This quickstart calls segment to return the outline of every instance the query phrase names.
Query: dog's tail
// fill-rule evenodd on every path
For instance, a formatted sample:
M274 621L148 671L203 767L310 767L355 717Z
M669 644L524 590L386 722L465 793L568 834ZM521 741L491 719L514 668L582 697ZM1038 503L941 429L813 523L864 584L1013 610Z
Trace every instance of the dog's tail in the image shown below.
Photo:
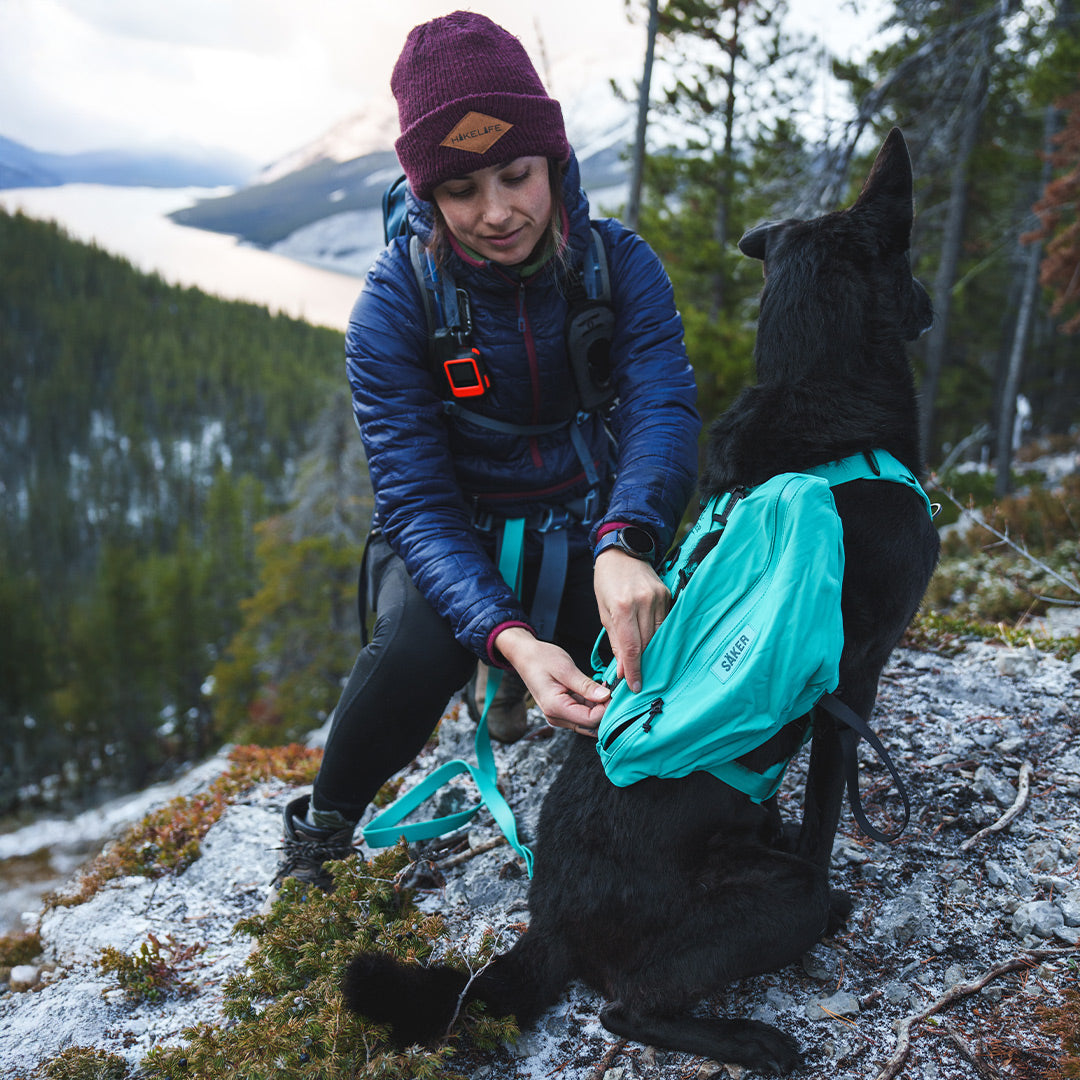
M424 967L400 961L385 953L361 952L347 966L342 987L346 1005L355 1012L379 1024L391 1024L393 1041L400 1046L435 1043L444 1038L459 1008L473 1000L484 1002L494 1017L514 1016L520 1026L529 1026L543 1010L554 1002L570 977L569 965L562 953L533 932L526 932L509 951L497 957L470 980L469 973L443 964Z

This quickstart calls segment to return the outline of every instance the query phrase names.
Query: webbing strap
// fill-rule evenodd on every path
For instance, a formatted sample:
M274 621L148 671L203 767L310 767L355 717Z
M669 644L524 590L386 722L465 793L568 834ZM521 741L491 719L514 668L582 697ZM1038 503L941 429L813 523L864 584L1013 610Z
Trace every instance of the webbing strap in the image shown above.
M853 480L864 479L891 481L908 487L920 495L931 518L935 515L929 498L913 473L889 452L879 449L853 454L839 460L807 468L803 471L822 477L833 487Z
M364 830L364 840L371 847L389 847L403 838L409 842L434 838L463 827L485 804L510 844L524 861L530 879L532 875L533 856L531 850L519 841L513 812L497 785L497 772L486 718L503 677L500 669L490 668L483 709L474 740L476 766L462 759L455 759L441 765L372 820ZM405 824L400 823L454 777L466 772L471 775L480 793L481 801L461 811L424 821ZM516 593L520 593L520 580L523 561L524 519L507 519L502 533L499 569L503 577Z
M842 724L838 731L850 806L857 823L865 834L878 841L890 843L898 839L908 824L910 816L910 802L907 790L893 762L884 745L863 718L833 694L827 692L817 702ZM871 745L888 769L904 804L903 822L896 831L889 833L882 832L870 824L863 810L859 793L857 746L860 736Z
M542 552L541 563L530 620L538 638L545 641L553 640L568 564L568 534L565 527L541 532Z
M446 399L443 406L445 413L463 418L476 425L497 432L525 436L533 436L551 433L563 429L574 422L572 418L544 424L521 424L487 416L466 408L452 400Z

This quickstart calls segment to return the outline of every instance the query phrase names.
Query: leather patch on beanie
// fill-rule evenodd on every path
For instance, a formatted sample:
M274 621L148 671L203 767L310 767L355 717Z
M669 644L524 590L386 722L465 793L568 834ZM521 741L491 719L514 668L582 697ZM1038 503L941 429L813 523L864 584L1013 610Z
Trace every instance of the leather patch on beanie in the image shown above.
M482 154L492 146L515 125L475 111L470 111L454 127L441 142L441 146Z

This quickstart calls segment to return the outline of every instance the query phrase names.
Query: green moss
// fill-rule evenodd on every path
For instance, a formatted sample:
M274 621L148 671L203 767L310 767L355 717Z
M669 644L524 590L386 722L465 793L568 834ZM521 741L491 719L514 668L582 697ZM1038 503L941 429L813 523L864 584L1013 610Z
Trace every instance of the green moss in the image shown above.
M194 992L195 987L182 977L181 970L204 948L198 945L182 946L169 936L164 944L151 933L134 956L130 956L111 946L103 950L98 962L99 969L105 974L113 974L129 1000L135 1002L157 1002L168 996L185 996Z
M992 641L1018 648L1029 645L1065 661L1080 652L1080 640L1076 637L1055 638L1035 633L1022 627L1015 627L970 616L944 613L936 610L924 610L917 615L908 629L903 642L907 647L924 649L952 656L963 651L965 639Z
M361 949L384 950L406 960L424 961L447 932L441 916L421 914L399 882L410 861L404 844L365 863L358 856L328 864L337 886L329 896L289 878L283 885L269 913L240 921L235 930L256 940L244 975L231 979L225 986L223 1025L204 1024L184 1031L184 1046L152 1049L143 1064L154 1077L183 1080L196 1076L210 1080L242 1076L250 1080L289 1077L331 1080L350 1078L450 1079L454 1042L429 1050L416 1047L397 1052L388 1041L385 1030L345 1009L339 987L346 964ZM493 1021L475 1013L463 1017L461 1027L478 1044L489 1045L517 1034L512 1022ZM475 968L496 946L490 937L469 960Z
M41 941L40 936L36 931L28 933L15 933L0 935L0 968L9 968L22 964L28 964L41 953Z
M70 1047L39 1067L35 1075L40 1080L125 1080L129 1075L128 1067L123 1058L105 1051L88 1047Z

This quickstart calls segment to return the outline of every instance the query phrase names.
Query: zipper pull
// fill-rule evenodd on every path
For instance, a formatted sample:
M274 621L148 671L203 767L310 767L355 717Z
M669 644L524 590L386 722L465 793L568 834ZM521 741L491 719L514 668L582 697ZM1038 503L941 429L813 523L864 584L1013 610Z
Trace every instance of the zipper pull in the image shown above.
M654 719L662 712L663 706L663 702L662 698L657 698L651 703L648 715L643 725L643 732L650 732L652 729L652 724Z

